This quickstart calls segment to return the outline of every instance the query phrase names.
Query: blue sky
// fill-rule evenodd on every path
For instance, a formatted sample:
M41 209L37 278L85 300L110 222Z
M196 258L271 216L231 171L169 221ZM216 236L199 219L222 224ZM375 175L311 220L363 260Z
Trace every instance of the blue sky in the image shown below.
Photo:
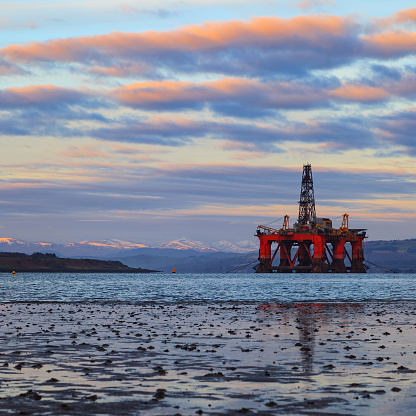
M367 228L371 239L416 238L415 189L416 121L416 9L410 1L338 1L334 0L236 1L59 1L3 1L0 23L0 67L1 213L0 230L4 237L60 242L117 238L146 243L159 243L182 237L209 242L221 240L237 241L251 239L258 224L268 223L289 214L293 225L297 216L302 164L312 163L318 216L332 217L336 226L344 212L350 213L350 227Z

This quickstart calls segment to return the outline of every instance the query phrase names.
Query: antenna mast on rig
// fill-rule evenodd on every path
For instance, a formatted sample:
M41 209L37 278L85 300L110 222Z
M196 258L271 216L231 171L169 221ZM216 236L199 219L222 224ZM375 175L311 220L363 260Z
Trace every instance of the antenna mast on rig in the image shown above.
M314 194L312 174L311 165L307 164L303 166L303 170L301 188L299 206L299 210L298 225L307 225L316 222L316 215Z

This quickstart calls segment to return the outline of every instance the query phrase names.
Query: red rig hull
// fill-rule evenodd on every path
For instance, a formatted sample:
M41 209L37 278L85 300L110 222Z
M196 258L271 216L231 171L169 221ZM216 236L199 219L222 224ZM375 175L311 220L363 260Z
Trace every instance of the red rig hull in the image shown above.
M301 272L326 273L332 272L339 273L351 272L356 273L365 273L367 268L364 264L363 245L365 234L360 230L350 230L342 232L334 229L330 231L317 229L306 232L297 232L290 230L263 230L259 227L256 235L259 239L260 244L259 253L259 263L256 269L257 273L281 272L279 273ZM277 243L276 247L272 249L273 243Z

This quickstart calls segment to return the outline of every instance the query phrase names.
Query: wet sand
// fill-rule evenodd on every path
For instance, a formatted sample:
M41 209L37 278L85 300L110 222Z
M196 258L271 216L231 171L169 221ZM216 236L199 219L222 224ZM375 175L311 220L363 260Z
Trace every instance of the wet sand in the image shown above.
M416 302L369 302L363 303L300 303L272 305L226 303L160 305L33 303L0 304L0 415L6 415L237 415L241 414L274 415L414 415L416 407Z

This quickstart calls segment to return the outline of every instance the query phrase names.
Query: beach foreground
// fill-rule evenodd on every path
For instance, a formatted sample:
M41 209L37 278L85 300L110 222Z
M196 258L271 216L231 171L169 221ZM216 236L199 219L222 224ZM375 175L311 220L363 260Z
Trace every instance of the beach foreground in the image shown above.
M273 415L280 414L305 415L413 415L416 406L416 302L397 302L333 303L298 303L263 305L255 303L144 304L136 305L120 303L0 303L0 414L39 415L51 414L86 415L231 415L242 414Z

